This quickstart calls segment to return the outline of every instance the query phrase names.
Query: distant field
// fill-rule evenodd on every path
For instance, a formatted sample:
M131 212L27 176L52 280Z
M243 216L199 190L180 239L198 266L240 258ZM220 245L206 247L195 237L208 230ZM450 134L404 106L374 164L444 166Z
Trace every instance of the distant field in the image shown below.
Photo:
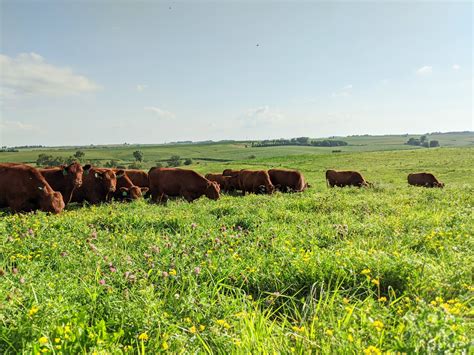
M73 205L60 215L33 214L15 215L0 210L0 354L29 353L139 354L150 353L310 353L376 354L385 353L472 353L474 283L474 147L309 154L300 148L284 154L291 147L273 148L283 155L228 162L201 161L190 167L202 172L219 171L228 167L288 167L301 169L313 187L303 193L239 196L223 195L217 202L202 198L191 204L181 201L171 201L166 205L153 205L145 201L123 204L118 203L82 207ZM327 189L323 173L326 168L357 169L376 185L370 189L346 188ZM443 189L426 189L406 186L406 173L421 170L433 171L447 186ZM226 145L215 156L239 157L236 151L248 149ZM218 147L202 146L200 154L209 154ZM195 146L168 148L192 150ZM149 147L164 154L161 147Z
M0 153L0 162L19 162L34 163L40 153L56 156L67 157L71 156L79 149L85 153L85 160L98 160L104 163L113 159L124 165L134 162L133 153L137 149L143 152L144 156L143 168L149 168L159 162L164 162L173 155L178 155L182 158L191 158L196 162L205 162L210 160L229 161L237 161L246 160L253 155L258 159L298 155L310 155L341 154L332 152L339 149L342 153L349 152L427 149L403 144L411 137L420 137L418 136L359 136L355 137L340 137L351 145L340 147L283 146L251 148L251 142L197 144L158 145L104 146L93 147L67 148L22 149L15 153ZM474 146L474 133L454 133L434 134L429 136L429 140L438 140L442 147Z

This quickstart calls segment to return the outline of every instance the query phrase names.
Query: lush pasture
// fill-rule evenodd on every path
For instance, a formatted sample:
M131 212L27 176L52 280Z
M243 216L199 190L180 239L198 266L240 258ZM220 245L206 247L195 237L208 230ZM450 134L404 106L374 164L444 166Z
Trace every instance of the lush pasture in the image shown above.
M337 138L348 142L349 146L335 147L285 146L251 148L251 142L220 143L206 144L181 144L159 145L126 145L83 147L67 147L32 149L22 149L18 152L0 152L0 162L23 162L34 163L40 153L66 158L72 155L78 150L82 150L85 154L85 160L97 160L103 163L112 160L116 160L121 164L129 164L134 161L133 152L139 150L143 152L144 156L143 168L149 168L159 162L165 162L173 155L177 155L183 158L192 158L195 162L204 163L208 161L239 161L249 159L252 155L257 159L281 158L299 155L334 155L333 150L341 150L343 154L353 152L426 149L403 144L411 137L420 137L413 135L390 135L388 136L364 136L342 137ZM438 140L443 148L453 147L474 146L474 133L468 132L466 133L453 133L433 134L429 136L429 140Z
M353 353L389 351L414 352L469 352L473 335L474 195L474 148L442 149L285 156L236 162L201 163L191 167L203 172L219 171L226 167L252 166L265 168L279 166L300 168L314 187L301 194L262 196L224 196L218 201L201 199L191 204L181 201L170 201L167 206L151 205L145 201L89 207L73 206L59 216L42 214L16 215L0 212L0 352L101 353L173 352L264 353ZM358 169L376 186L371 189L326 189L322 172L328 168ZM421 170L433 171L447 186L444 190L406 187L406 173Z

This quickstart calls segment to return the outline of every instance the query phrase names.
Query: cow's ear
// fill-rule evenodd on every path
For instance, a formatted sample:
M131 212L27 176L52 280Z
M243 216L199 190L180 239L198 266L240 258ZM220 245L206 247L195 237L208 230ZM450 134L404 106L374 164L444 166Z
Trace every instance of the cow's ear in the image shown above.
M120 170L116 171L116 177L119 178L123 177L125 175L125 171L123 170Z
M142 193L145 193L149 191L149 188L147 187L142 187L140 188Z

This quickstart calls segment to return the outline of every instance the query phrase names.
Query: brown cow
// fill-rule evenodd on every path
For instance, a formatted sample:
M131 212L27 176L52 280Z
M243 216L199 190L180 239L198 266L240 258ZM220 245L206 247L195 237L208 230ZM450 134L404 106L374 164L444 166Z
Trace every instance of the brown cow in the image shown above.
M220 174L208 174L204 177L210 181L214 181L218 183L222 191L229 192L239 189L238 180L238 176L227 176Z
M15 212L27 212L39 209L46 212L59 213L63 210L65 206L64 201L60 192L55 192L37 169L23 164L0 164L0 207L8 207Z
M369 186L370 184L363 177L359 172L353 171L344 171L326 170L326 181L328 186L332 187L337 186L337 187L352 186L362 187L363 186Z
M283 192L301 192L305 190L309 185L305 181L303 174L298 171L294 170L276 169L270 169L268 171L272 184L279 190Z
M148 173L150 186L150 193L154 202L166 202L168 196L179 196L184 197L189 203L205 194L209 199L218 200L220 190L219 185L215 182L211 182L201 175L194 171L190 170L175 168L155 168L150 169Z
M147 172L141 170L135 169L126 169L125 172L128 177L135 186L144 187L149 187L148 175Z
M242 191L243 196L246 192L257 193L264 193L271 194L274 192L275 188L271 181L270 177L267 171L262 170L258 171L254 171L242 169L238 175L239 181L239 185Z
M430 173L423 172L421 173L412 173L408 175L407 179L409 184L415 186L420 186L433 188L434 187L442 188L445 186L444 183L439 181L434 175Z
M67 166L54 167L50 168L38 169L45 178L49 184L55 191L60 191L66 204L70 202L74 190L82 185L83 170L89 170L91 166L88 164L83 167L78 163L73 163Z
M81 203L86 201L92 204L97 204L101 202L108 201L112 196L116 189L117 178L115 173L112 169L108 169L92 167L87 172L83 174L83 184L73 192L71 202L77 202ZM125 171L119 170L117 175L123 175Z
M239 175L241 170L225 169L222 174L222 175L227 176L237 176Z
M127 171L120 175L120 170L117 170L116 173L117 180L115 193L114 191L113 195L114 199L119 200L125 200L129 201L138 199L144 196L142 193L146 193L149 189L148 187L142 187L134 185L129 177Z

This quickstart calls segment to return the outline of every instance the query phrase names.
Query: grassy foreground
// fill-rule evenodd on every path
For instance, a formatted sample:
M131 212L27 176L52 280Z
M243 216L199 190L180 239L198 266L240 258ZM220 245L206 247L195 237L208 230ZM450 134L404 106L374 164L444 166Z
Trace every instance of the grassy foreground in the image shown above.
M0 211L0 353L154 353L158 352L269 353L377 353L389 351L416 352L470 352L473 333L474 167L473 148L347 154L338 156L296 156L236 163L242 166L292 166L303 170L313 187L302 194L263 196L223 196L218 202L201 199L192 204L174 200L165 206L151 205L145 201L80 208L74 205L58 217L44 214L11 215ZM323 168L360 168L375 185L373 189L327 189L322 178ZM438 173L447 186L444 190L407 187L405 181L406 171L429 169ZM204 171L219 171L224 165L197 165Z

